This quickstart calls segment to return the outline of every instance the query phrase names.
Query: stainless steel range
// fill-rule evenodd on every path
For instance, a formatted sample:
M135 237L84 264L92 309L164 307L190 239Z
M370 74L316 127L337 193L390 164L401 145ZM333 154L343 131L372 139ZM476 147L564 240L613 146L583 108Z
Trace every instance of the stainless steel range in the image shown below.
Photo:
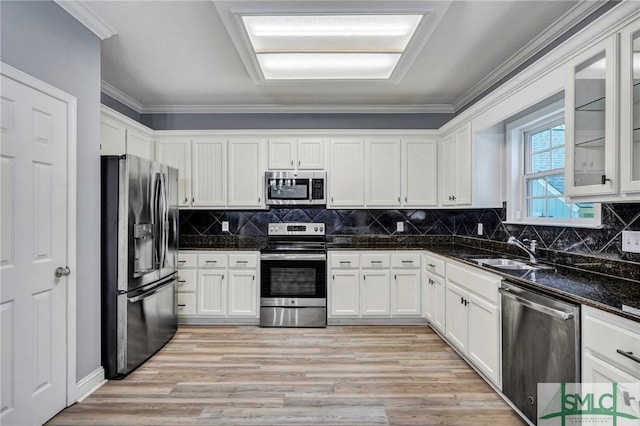
M261 251L261 294L260 325L264 327L326 327L327 290L326 273L326 261L325 226L321 223L270 223L268 229L268 246Z

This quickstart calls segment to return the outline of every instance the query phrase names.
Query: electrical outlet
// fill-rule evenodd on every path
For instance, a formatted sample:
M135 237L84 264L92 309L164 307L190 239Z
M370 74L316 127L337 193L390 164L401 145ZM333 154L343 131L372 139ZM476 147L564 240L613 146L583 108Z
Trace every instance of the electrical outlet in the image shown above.
M404 222L397 222L396 232L404 232Z
M477 235L483 235L483 223L478 223L477 231Z
M229 230L229 222L227 221L222 221L222 231L224 232L228 232Z
M622 251L625 252L640 253L640 231L622 231Z

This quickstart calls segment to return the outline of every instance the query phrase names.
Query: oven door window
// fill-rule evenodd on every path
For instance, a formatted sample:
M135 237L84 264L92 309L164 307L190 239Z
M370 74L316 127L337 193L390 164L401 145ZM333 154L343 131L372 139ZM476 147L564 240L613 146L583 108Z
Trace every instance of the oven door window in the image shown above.
M317 298L322 298L326 297L326 274L325 270L326 266L326 262L310 261L262 261L262 280L261 297Z
M298 179L295 184L285 185L287 184L280 185L276 180L275 184L271 183L268 187L268 198L274 200L304 200L309 198L309 179Z

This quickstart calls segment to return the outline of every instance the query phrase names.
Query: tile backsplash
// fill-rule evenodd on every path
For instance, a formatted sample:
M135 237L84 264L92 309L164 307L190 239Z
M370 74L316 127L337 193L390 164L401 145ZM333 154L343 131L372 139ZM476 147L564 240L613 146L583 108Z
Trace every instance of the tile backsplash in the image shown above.
M504 224L505 209L415 210L331 210L320 207L290 208L272 208L268 210L244 211L212 210L180 210L180 236L234 235L241 237L258 237L266 235L269 222L325 222L328 235L378 235L382 236L421 235L455 235L504 242L511 236L538 240L540 247L550 250L603 257L613 259L640 262L640 254L623 253L621 249L621 231L626 230L640 231L640 203L602 204L602 229L594 229ZM404 222L404 232L396 232L396 222ZM222 221L228 221L230 232L222 232ZM479 223L483 224L482 236L477 233Z

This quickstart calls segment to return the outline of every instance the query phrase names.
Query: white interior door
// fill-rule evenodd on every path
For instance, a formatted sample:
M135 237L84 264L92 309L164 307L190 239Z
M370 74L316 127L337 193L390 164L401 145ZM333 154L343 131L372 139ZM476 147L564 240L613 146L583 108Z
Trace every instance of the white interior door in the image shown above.
M66 104L3 76L1 101L0 182L1 189L0 302L0 384L0 425L42 424L66 406L67 376L66 294L67 278L55 278L56 268L67 265L67 119Z

